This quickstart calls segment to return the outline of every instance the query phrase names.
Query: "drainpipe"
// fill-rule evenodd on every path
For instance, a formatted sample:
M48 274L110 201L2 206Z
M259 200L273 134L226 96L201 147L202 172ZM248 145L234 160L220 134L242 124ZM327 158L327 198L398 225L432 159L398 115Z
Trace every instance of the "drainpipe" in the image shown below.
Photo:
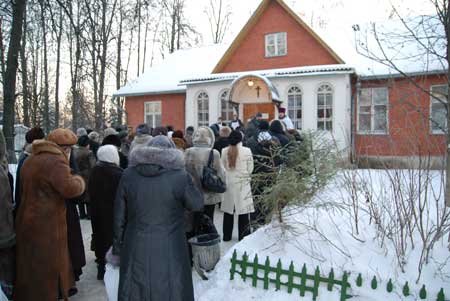
M356 114L356 106L357 96L359 95L361 88L361 83L360 78L361 77L357 76L356 87L356 89L355 93L352 93L351 100L351 156L350 160L353 165L356 161L356 148L355 144L356 128L356 122L355 122L357 117Z

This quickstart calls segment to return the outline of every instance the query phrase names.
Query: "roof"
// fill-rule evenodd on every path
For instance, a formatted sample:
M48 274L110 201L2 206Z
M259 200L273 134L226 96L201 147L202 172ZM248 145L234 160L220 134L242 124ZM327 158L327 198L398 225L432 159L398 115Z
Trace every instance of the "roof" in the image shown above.
M131 81L113 94L114 97L135 96L153 94L184 93L186 89L184 85L179 85L180 81L186 78L194 77L206 73L210 73L217 62L223 54L228 46L227 44L218 44L210 46L180 50L169 55L159 64L149 69L136 79Z
M345 73L354 73L354 68L345 64L337 64L335 65L328 65L308 66L273 69L226 73L205 74L202 76L185 79L180 82L182 86L193 84L209 82L226 81L234 80L241 77L254 75L256 76L260 76L271 79L274 78L310 75L314 74L315 75Z
M232 55L241 43L246 37L250 31L260 18L266 9L272 1L275 1L302 27L320 44L325 48L336 61L340 63L344 63L341 57L331 49L323 39L318 35L287 5L281 0L263 0L247 22L238 34L223 56L214 68L212 73L216 73L220 72L227 63Z

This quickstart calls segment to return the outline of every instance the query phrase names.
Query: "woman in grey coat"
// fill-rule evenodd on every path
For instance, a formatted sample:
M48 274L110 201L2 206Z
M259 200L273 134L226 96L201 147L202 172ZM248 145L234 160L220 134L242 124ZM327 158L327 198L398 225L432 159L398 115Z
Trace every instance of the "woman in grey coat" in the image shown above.
M187 301L194 300L193 292L192 277L184 226L184 210L201 211L203 207L203 198L201 193L194 185L191 177L185 170L182 152L176 149L174 144L168 137L160 135L151 140L148 145L133 150L130 154L130 161L129 168L125 170L119 185L114 206L114 226L113 255L120 255L120 266L119 301L143 301L156 300Z
M193 144L193 147L187 149L185 153L186 169L193 177L196 186L203 191L205 202L205 212L211 219L213 222L215 204L222 202L223 194L204 191L201 184L201 179L203 172L203 168L207 165L210 152L213 151L213 166L217 173L224 183L226 182L225 170L220 159L220 155L218 151L213 148L215 141L215 137L213 132L209 127L201 126L194 132L192 140ZM186 232L191 231L188 228Z

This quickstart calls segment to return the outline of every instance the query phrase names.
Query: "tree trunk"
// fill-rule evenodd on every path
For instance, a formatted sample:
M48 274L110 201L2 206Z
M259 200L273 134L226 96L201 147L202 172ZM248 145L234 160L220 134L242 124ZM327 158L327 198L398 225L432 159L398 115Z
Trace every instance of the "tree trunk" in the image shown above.
M6 68L4 54L3 34L2 19L2 18L0 18L0 68L2 83L4 80L4 79L6 72Z
M22 35L24 13L26 9L26 0L17 0L13 3L11 31L7 57L3 91L4 99L4 111L3 130L6 141L9 162L14 163L17 161L15 156L14 137L15 101L16 79L18 64L18 57Z
M137 2L138 8L138 12L137 10L138 16L138 48L137 65L137 76L139 76L140 68L140 43L141 25L140 23L141 19L141 5L140 0L138 0L138 4Z
M43 123L46 134L50 132L50 127L49 104L49 86L48 67L48 63L47 40L47 34L46 21L44 1L40 0L39 2L41 15L41 25L43 45L43 64L44 82L43 105Z
M56 65L55 92L55 121L54 119L55 124L55 128L59 128L59 86L60 72L61 50L61 44L63 29L63 13L61 7L59 10L59 30L57 33L57 48Z
M448 87L447 94L447 118L446 151L446 179L445 200L445 204L450 207L450 129L449 131L450 123L450 69L447 67L447 89ZM446 13L446 17L445 30L447 43L446 44L447 49L447 53L446 57L447 65L450 66L450 47L449 43L450 39L450 22L449 18L450 8L450 2L447 2ZM449 234L449 241L450 239L450 232Z
M27 59L25 51L27 39L27 14L25 9L24 15L23 26L22 45L20 50L21 62L21 73L22 85L23 107L22 109L23 113L23 122L25 126L29 127L31 126L30 121L30 102L28 78L28 72Z
M122 36L123 16L123 12L122 1L120 1L120 14L119 19L120 17L119 24L119 30L117 40L117 51L116 72L116 89L119 90L121 86L121 63L122 41ZM116 106L118 122L121 126L123 123L123 116L121 104L121 98L117 96L116 101Z

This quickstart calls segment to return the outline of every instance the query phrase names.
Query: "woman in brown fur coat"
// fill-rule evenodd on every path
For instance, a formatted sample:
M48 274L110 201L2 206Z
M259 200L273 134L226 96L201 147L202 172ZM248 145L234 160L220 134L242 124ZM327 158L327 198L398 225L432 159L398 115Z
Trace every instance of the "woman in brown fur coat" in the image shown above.
M69 256L67 237L67 231L65 199L76 197L83 193L86 185L80 176L71 175L67 153L70 151L70 146L76 143L76 137L74 133L65 129L58 129L49 134L48 141L38 140L33 142L32 153L22 167L21 186L22 203L17 215L16 226L17 243L16 282L14 294L14 301L43 300L57 300L59 294L67 301L69 289L74 285L73 273Z

